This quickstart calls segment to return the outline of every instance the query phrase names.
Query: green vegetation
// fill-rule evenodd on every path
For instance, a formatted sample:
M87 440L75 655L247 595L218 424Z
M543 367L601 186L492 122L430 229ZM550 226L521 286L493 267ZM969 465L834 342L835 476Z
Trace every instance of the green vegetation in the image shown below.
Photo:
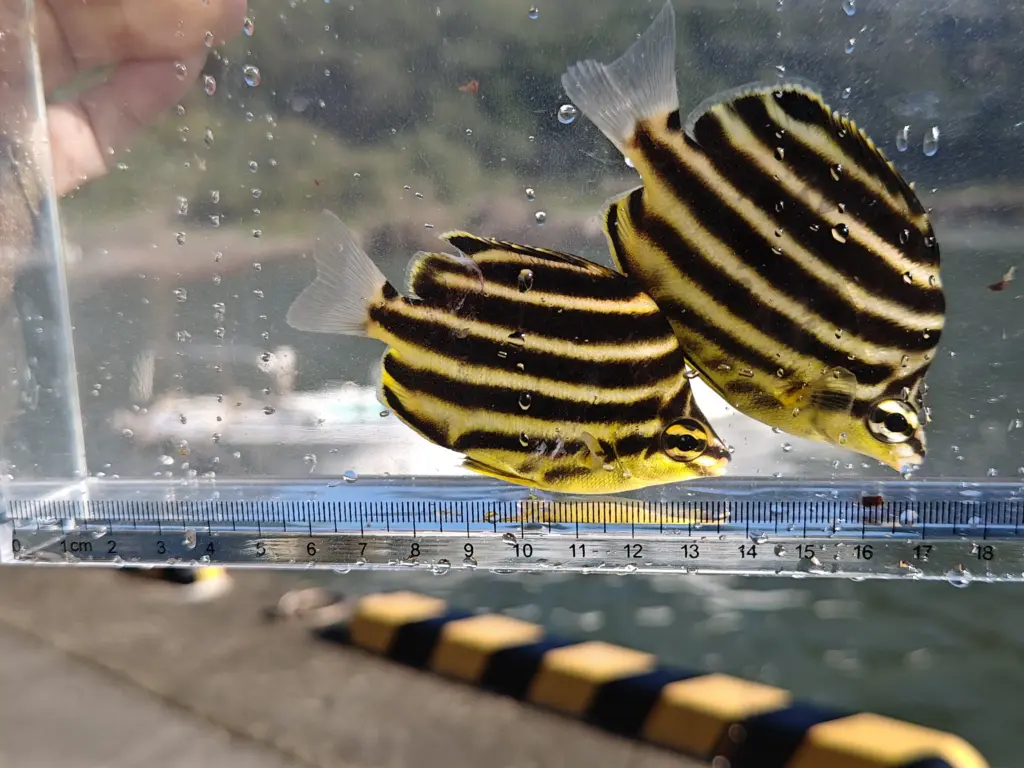
M544 181L546 193L569 207L595 212L605 185L621 190L628 173L611 147L585 119L562 127L555 115L564 98L558 78L568 64L585 56L607 59L621 52L657 11L659 3L598 0L540 3L538 19L529 18L528 5L504 0L439 0L423 3L250 0L255 34L240 36L210 58L203 75L216 80L216 92L206 96L202 79L178 111L141 138L110 177L71 196L66 213L73 220L157 211L174 217L184 196L194 222L255 225L287 221L328 205L367 226L403 216L406 184L435 206L456 208L485 198L521 197L523 188ZM854 16L846 16L839 0L748 0L742 3L678 0L679 77L684 112L718 90L753 80L777 78L776 66L820 84L828 100L849 110L923 187L951 185L1015 172L1021 160L993 151L1016 133L1017 45L1024 31L1024 17L1001 15L996 4L961 2L947 12L926 1L862 3ZM934 123L942 129L940 157L930 160L920 154L920 136ZM899 156L892 144L897 128L910 123L912 151ZM243 72L258 67L261 84L250 88ZM478 93L459 87L477 81Z

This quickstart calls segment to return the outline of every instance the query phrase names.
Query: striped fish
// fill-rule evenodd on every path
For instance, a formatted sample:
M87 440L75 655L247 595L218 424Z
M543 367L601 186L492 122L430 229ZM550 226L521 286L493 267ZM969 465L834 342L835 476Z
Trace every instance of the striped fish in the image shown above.
M675 19L669 1L651 26L614 64L580 61L561 77L566 93L641 174L643 185L609 202L604 226L618 268L636 278L669 317L690 363L734 408L790 434L843 446L904 472L923 461L925 451L923 382L946 319L936 240L925 210L910 186L856 123L833 112L811 88L799 83L744 87L713 97L681 121L675 70Z
M416 253L409 267L409 296L400 296L335 215L325 211L315 250L317 277L288 309L287 322L298 330L370 336L389 346L382 360L380 398L396 416L426 439L464 455L467 468L513 483L559 492L604 494L723 473L730 456L694 401L683 357L672 329L652 299L622 274L572 255L453 232L441 236L461 254Z

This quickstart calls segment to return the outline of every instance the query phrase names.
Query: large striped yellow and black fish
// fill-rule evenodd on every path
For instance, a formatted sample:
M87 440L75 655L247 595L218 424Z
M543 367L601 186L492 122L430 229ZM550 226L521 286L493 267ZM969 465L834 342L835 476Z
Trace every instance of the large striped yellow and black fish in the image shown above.
M357 244L341 220L325 210L314 253L318 275L290 307L286 320L298 330L374 337L389 346L382 360L381 400L396 416L429 441L464 454L466 466L483 474L546 490L588 494L611 493L724 473L730 455L694 401L674 331L652 299L622 274L572 255L453 232L441 236L461 254L417 253L409 267L409 296L401 296Z
M680 117L675 67L675 19L669 1L651 26L618 60L606 66L590 59L576 64L561 77L566 93L639 171L643 185L608 203L604 225L618 268L636 278L669 317L689 361L730 404L748 415L791 434L839 445L875 458L901 472L923 461L925 451L923 382L944 326L945 304L939 273L939 251L926 211L909 185L855 122L834 113L810 87L796 83L738 88L703 102L684 122Z

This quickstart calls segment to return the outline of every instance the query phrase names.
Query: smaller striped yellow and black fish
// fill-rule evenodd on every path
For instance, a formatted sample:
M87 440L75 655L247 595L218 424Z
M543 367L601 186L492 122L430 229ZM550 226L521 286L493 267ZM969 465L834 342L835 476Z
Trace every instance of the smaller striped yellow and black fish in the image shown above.
M318 275L290 307L286 320L297 330L371 336L389 346L382 361L380 399L400 419L429 441L464 454L467 468L514 483L559 492L605 494L723 473L729 455L694 401L676 336L654 301L622 274L572 255L453 232L441 236L461 254L417 253L409 267L409 296L400 296L338 218L325 210L314 253Z
M910 186L856 123L833 112L813 89L797 83L741 87L703 102L685 121L680 116L675 67L675 20L669 1L651 26L618 60L606 66L590 59L572 66L561 79L568 95L639 171L644 184L609 203L604 226L618 267L635 278L669 317L690 363L738 410L791 434L832 443L875 458L901 472L922 462L925 452L923 382L944 326L945 306L939 271L939 250L926 211Z

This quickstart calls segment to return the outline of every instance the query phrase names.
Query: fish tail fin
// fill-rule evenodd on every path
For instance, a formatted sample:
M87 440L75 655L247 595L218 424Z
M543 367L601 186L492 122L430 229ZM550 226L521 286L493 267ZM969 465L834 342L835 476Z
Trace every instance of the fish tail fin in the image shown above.
M336 215L324 209L320 219L314 250L317 273L315 280L294 300L287 313L286 320L291 327L303 331L358 336L368 335L369 309L389 292L398 295L373 261L357 244L351 232Z
M578 62L564 73L560 81L570 99L624 155L638 122L677 111L679 102L675 63L675 18L671 0L666 0L662 9L651 25L627 51L611 64L602 64L593 60Z

